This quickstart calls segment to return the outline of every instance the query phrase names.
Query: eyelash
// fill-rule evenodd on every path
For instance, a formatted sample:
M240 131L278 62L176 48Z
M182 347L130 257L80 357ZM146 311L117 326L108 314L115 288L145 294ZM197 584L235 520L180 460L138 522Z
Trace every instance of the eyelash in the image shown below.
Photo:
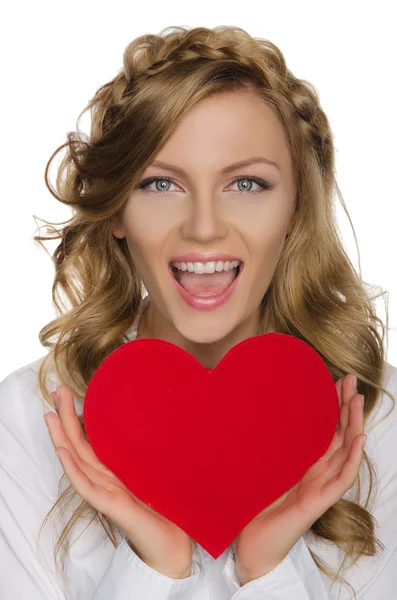
M231 182L234 183L244 180L251 181L258 184L262 189L257 191L237 191L237 193L242 194L248 193L249 194L256 194L260 193L264 191L268 191L272 190L274 186L265 181L255 177L249 176L240 176ZM164 192L158 191L147 191L145 188L155 181L162 181L164 180L170 183L175 183L171 178L164 176L153 176L144 180L138 184L137 188L144 190L145 193L150 194L161 194Z

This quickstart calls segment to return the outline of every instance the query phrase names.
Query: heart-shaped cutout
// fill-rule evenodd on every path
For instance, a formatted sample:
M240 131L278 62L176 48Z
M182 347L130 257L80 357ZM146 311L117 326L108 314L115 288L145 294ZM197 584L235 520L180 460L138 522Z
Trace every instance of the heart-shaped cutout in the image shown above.
M339 415L339 401L333 378L319 354L306 343L292 336L278 333L269 333L246 339L232 347L214 369L206 369L190 354L172 343L155 338L144 338L125 343L104 360L94 374L87 388L84 404L84 417L87 436L98 459L120 479L140 500L179 526L216 559L255 516L296 484L311 465L327 451L335 432Z

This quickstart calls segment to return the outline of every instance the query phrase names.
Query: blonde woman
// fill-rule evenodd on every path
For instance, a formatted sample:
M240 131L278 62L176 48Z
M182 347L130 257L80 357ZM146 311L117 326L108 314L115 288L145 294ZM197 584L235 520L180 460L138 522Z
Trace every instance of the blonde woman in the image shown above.
M52 295L59 315L40 331L40 341L48 351L44 357L10 374L0 383L0 461L1 483L0 527L0 599L145 600L345 600L351 596L365 600L392 600L397 595L397 418L394 404L397 387L397 369L385 361L384 334L387 328L376 315L373 299L343 249L334 216L334 195L342 201L335 178L333 132L312 85L289 72L282 53L272 42L252 37L239 27L174 28L152 35L143 35L127 46L121 71L95 93L88 105L93 119L89 138L77 129L51 157L44 175L54 198L72 207L72 218L61 228L52 228L34 240L60 239L54 254L55 276ZM325 362L334 379L340 403L339 424L327 453L309 469L300 482L250 522L217 560L176 525L141 502L96 457L84 433L83 402L88 383L103 360L124 342L142 337L166 339L192 354L204 367L213 368L235 343L269 331L292 335L312 346ZM66 149L54 190L48 181L49 166L57 151Z

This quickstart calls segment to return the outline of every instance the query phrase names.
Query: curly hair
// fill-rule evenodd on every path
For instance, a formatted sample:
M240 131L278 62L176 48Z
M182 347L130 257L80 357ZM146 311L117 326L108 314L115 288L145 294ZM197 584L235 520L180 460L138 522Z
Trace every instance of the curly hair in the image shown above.
M53 407L47 386L47 371L54 367L60 382L71 389L75 399L82 403L91 377L104 359L128 339L128 333L143 305L144 290L125 240L112 235L109 225L120 214L141 173L151 162L187 112L200 100L223 91L254 91L273 109L283 128L291 157L296 188L294 224L260 306L262 332L270 322L278 332L295 336L313 347L322 358L335 380L351 372L357 375L359 393L365 396L364 414L366 421L374 410L381 391L394 398L382 385L385 369L384 339L388 316L386 306L386 327L376 313L374 300L385 292L370 295L370 286L362 282L360 260L357 274L343 247L336 222L333 200L335 192L348 214L335 177L333 135L315 89L309 82L295 77L287 67L283 53L270 41L252 37L240 27L219 26L212 29L204 28L167 27L158 34L145 34L128 43L123 56L123 67L113 79L98 89L78 118L75 132L67 133L67 141L52 154L45 169L45 182L52 195L59 201L72 207L72 217L60 229L48 227L46 236L35 236L34 241L61 239L52 257L55 268L52 297L58 316L39 331L39 340L48 351L39 368L39 386L44 399ZM363 461L368 469L370 485L364 505L360 504L360 474L354 500L342 498L327 510L310 528L315 538L333 542L345 551L344 563L335 575L311 550L315 563L327 576L353 587L338 574L347 558L355 562L363 555L372 556L385 546L375 537L375 521L370 512L370 502L376 470L365 452ZM82 500L65 526L55 546L55 564L73 526L87 513L100 523L116 548L115 523ZM59 498L45 518L39 533L54 510L67 505L78 495L71 485L61 494L59 485ZM55 190L49 182L49 167L55 155L66 147L66 153L58 168ZM90 137L79 130L80 119L87 110L91 111ZM83 414L79 418L85 433ZM63 290L69 305L61 297Z

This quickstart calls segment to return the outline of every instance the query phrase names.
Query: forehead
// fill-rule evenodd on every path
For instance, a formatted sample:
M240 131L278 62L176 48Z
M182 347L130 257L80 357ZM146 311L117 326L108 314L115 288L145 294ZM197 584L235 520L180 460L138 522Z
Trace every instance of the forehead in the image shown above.
M185 170L193 172L198 169L202 172L218 171L228 164L254 156L261 156L280 165L280 171L287 171L290 167L290 159L284 131L273 109L254 91L239 91L237 92L223 92L201 100L186 114L170 137L157 154L153 161L167 162L179 166ZM269 169L276 169L269 165Z

